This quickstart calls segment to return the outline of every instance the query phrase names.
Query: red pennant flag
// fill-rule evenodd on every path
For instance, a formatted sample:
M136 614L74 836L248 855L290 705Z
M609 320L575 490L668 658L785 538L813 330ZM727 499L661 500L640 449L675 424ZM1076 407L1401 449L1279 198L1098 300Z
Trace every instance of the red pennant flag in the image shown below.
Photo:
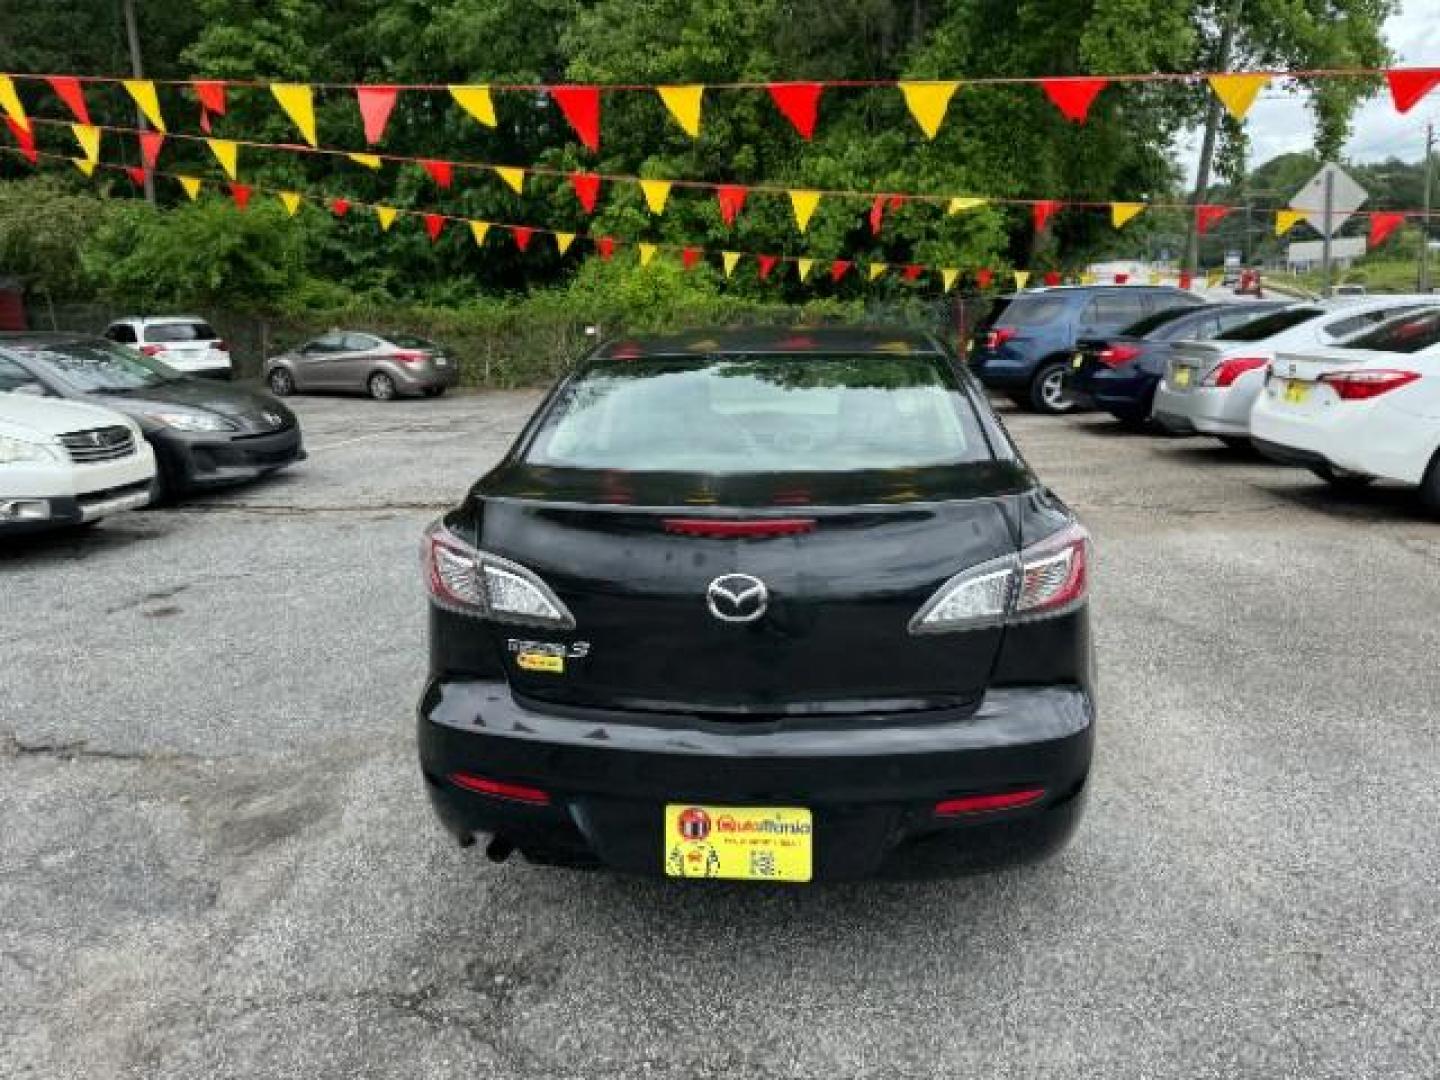
M1129 282L1129 273L1118 272L1114 274L1114 283L1117 285L1123 285Z
M227 112L226 91L226 84L218 81L193 81L192 86L200 103L200 122L202 129L208 134L211 130L210 114L223 115Z
M727 225L733 225L744 205L748 194L748 189L740 185L718 185L717 190L717 197L722 218Z
M443 189L447 189L451 186L453 178L452 166L450 162L435 160L422 160L422 166L437 186Z
M510 230L515 243L518 249L523 253L527 250L534 232L533 228L524 226L511 226Z
M917 264L907 264L902 271L902 276L905 281L910 282L916 281L924 271L924 266Z
M424 225L427 233L432 243L437 241L445 226L445 218L441 215L427 212L424 216Z
M601 178L599 174L576 172L569 175L569 180L578 200L587 213L593 214L596 206L601 184Z
M1041 85L1045 93L1067 119L1077 123L1084 123L1094 99L1109 81L1102 78L1059 78L1041 80Z
M338 217L344 217L348 212L350 208L350 203L346 198L338 197L331 200L330 204L330 208L333 214Z
M846 274L851 268L852 264L850 261L837 259L832 262L830 275L833 282L838 283Z
M80 123L90 125L91 119L79 80L71 76L49 76L47 81L56 95L60 98Z
M1061 284L1061 276L1059 272L1051 270L1045 273L1043 277L1044 284L1048 287L1053 287Z
M701 258L701 253L700 249L693 247L685 247L682 252L682 265L686 271L692 270L699 262Z
M598 86L550 86L549 92L570 125L587 148L598 153L600 142L600 92Z
M1406 216L1402 213L1390 212L1378 212L1370 214L1369 247L1374 248L1380 244L1398 227L1404 222Z
M127 175L134 185L138 187L143 187L145 178L145 170L139 166L127 166L125 169Z
M233 200L238 210L244 211L248 205L252 192L252 188L247 185L232 182L229 186Z
M759 274L760 280L767 280L776 265L778 261L778 257L774 255L757 255L757 261L759 265Z
M159 153L165 139L164 133L154 130L139 132L138 137L142 159L146 167L153 170L156 166Z
M869 222L873 235L879 235L881 231L886 204L886 197L882 195L874 199L869 215Z
M6 115L5 120L7 126L16 140L24 157L33 165L38 163L38 154L35 143L33 130L27 130L12 118Z
M391 86L361 86L356 88L357 100L362 119L367 144L374 145L381 140L398 96L398 88Z
M1191 289L1193 282L1193 277L1191 273L1187 271L1182 271L1179 276L1179 288L1186 290Z
M1049 220L1062 206L1061 202L1054 200L1043 200L1032 204L1032 215L1035 233L1043 232Z
M774 83L767 86L772 99L779 110L791 123L805 140L810 140L813 136L818 114L818 108L823 86L818 83Z
M596 248L601 260L608 261L612 258L614 251L616 242L613 237L607 236L601 236L596 239Z
M1210 229L1227 215L1230 211L1230 207L1205 204L1197 205L1195 212L1197 233L1204 236Z
M976 271L976 278L978 286L982 289L988 289L991 285L993 281L993 272L987 268L982 268Z
M1396 110L1402 113L1407 112L1422 99L1431 89L1440 84L1440 67L1426 69L1396 69L1385 72Z

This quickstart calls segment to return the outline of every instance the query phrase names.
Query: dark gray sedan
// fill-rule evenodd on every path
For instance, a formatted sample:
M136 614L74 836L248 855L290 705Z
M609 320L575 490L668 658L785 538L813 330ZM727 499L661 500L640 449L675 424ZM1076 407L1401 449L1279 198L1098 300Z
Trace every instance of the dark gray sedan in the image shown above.
M263 376L271 392L279 396L308 391L364 392L376 400L391 400L400 396L439 396L459 381L458 361L441 346L419 337L402 333L383 335L364 331L333 330L266 361Z

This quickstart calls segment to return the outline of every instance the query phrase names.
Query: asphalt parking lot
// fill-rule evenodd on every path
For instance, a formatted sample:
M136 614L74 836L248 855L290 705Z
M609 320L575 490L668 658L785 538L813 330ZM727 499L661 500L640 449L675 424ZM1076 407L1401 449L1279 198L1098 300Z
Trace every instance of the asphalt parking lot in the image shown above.
M957 882L797 889L703 888L488 862L451 844L430 817L413 758L412 710L425 665L417 541L421 527L500 455L538 396L498 392L422 403L296 398L312 458L290 474L174 508L128 515L85 535L31 539L0 550L0 1075L7 1077L985 1077L1432 1077L1440 1070L1439 746L1440 532L1398 491L1337 498L1306 474L1235 456L1215 443L1128 436L1100 417L1005 416L1033 465L1083 515L1098 540L1095 610L1104 710L1089 813L1072 848L1052 863Z

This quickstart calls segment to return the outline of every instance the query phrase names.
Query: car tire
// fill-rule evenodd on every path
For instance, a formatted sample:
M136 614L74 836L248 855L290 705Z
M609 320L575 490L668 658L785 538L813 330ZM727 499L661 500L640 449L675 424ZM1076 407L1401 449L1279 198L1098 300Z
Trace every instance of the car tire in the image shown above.
M395 399L397 395L397 390L394 380L388 375L383 372L374 372L367 380L367 388L370 396L376 401L389 401Z
M1436 451L1422 479L1419 489L1419 497L1422 506L1429 515L1440 520L1440 451Z
M1077 406L1067 387L1067 363L1057 360L1053 360L1041 365L1032 379L1026 405L1035 412L1050 415L1056 415L1071 412Z
M1254 449L1254 444L1248 436L1219 436L1220 441L1230 450L1237 453L1252 453Z
M277 397L283 397L288 396L294 392L295 386L293 375L285 368L275 368L270 371L266 377L266 382L270 392Z
M1364 489L1374 482L1374 477L1353 473L1339 471L1326 464L1311 465L1309 470L1336 490L1347 492L1357 492Z

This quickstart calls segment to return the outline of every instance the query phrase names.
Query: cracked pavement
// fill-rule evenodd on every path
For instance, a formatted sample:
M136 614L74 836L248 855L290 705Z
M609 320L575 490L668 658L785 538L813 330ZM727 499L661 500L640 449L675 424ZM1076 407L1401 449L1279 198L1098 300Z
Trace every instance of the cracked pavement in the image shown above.
M1073 846L1050 864L955 882L800 889L706 888L490 863L449 843L429 816L412 754L412 708L425 667L418 532L504 451L538 396L517 391L388 404L338 398L295 399L313 458L287 476L108 522L88 534L30 538L0 546L0 1077L787 1077L1433 1077L1440 1068L1440 991L1435 704L1440 688L1440 532L1397 490L1336 497L1308 475L1232 454L1217 443L1128 435L1101 418L1004 417L1042 477L1078 508L1097 536L1095 603L1103 714L1090 811Z

